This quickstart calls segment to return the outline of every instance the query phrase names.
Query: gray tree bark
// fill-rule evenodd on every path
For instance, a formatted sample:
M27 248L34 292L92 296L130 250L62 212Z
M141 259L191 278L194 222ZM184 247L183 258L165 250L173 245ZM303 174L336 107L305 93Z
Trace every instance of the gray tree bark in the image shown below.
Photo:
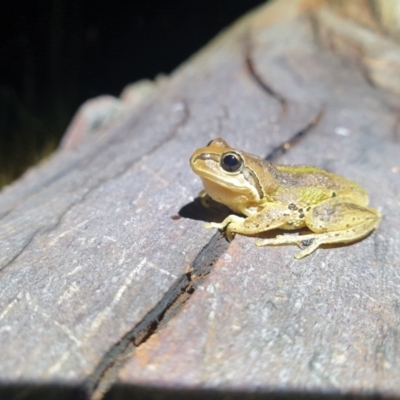
M160 83L134 107L126 106L92 135L79 143L73 141L0 194L0 288L0 397L76 398L78 391L83 398L99 399L156 398L250 398L342 395L400 397L400 233L399 204L400 144L398 108L398 44L341 16L330 9L300 1L281 0L250 13ZM299 261L292 258L298 249L291 246L256 248L255 239L238 235L230 245L220 233L202 228L205 220L222 219L227 210L215 206L206 211L195 198L203 186L187 164L192 151L219 135L236 148L275 159L279 163L316 165L360 183L369 192L372 206L379 208L384 216L380 225L368 238L347 246L326 247Z

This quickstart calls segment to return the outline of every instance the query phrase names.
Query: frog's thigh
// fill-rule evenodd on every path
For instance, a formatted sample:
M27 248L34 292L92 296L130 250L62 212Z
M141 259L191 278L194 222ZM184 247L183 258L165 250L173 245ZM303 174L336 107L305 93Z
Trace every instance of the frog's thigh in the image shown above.
M348 243L364 237L374 229L378 225L380 218L379 211L348 203L338 203L331 206L333 207L328 207L324 204L315 208L306 221L307 226L316 233L298 237L304 240L313 239L312 243L294 257L301 258L313 252L322 244L339 243Z
M376 227L380 218L379 213L373 209L364 207L356 204L339 202L333 198L315 207L305 218L305 223L309 229L316 233L335 232L335 237L341 238L333 242L346 241L351 241L364 236Z
M297 244L302 245L304 242L312 240L311 244L295 255L295 258L301 258L313 252L322 244L335 243L345 243L354 241L365 236L370 232L378 225L380 218L379 211L348 203L342 203L335 201L327 201L314 209L305 219L307 225L314 233L306 235L289 235L279 236L274 239L268 239L256 242L257 245Z

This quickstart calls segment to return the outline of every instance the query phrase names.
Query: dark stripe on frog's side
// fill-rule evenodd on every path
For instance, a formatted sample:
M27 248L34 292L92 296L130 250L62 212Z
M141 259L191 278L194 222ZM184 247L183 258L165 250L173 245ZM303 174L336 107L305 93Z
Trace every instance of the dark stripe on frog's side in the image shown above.
M254 168L245 167L249 172L254 181L254 186L259 194L260 199L269 199L270 195L275 192L279 186L278 177L277 171L272 164L266 161L260 157L253 155L252 161ZM244 174L245 179L249 180Z
M264 197L264 193L261 186L259 179L257 177L256 173L254 173L254 171L247 167L244 167L242 171L243 176L252 186L256 188L257 191L260 198L261 199L265 198Z

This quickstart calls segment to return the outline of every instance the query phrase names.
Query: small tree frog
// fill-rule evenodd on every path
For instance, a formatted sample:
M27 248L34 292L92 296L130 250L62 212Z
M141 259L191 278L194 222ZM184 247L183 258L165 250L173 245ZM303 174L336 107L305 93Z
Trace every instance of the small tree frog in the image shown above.
M225 205L235 212L246 216L230 215L221 223L207 223L204 227L225 230L228 240L232 240L235 233L252 235L273 229L292 230L306 227L313 233L302 235L279 235L275 238L256 241L256 246L288 244L297 244L302 250L294 256L299 259L310 254L323 244L346 243L355 241L368 235L380 222L380 213L376 209L368 208L368 196L361 186L342 177L312 166L300 165L278 165L272 164L259 157L231 147L221 138L214 139L205 147L197 149L190 158L191 169L202 179L205 190L204 194Z

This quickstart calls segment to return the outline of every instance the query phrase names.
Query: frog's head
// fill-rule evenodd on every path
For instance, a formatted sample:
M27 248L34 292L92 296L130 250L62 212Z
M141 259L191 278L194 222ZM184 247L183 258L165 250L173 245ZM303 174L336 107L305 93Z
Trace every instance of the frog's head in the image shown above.
M227 205L231 208L235 209L231 206L233 201L242 203L242 205L248 204L256 205L265 200L266 193L270 193L278 187L278 183L274 177L274 170L272 166L261 158L230 147L225 140L218 138L209 142L207 146L196 150L190 158L190 164L194 172L201 177L206 191L213 199Z

